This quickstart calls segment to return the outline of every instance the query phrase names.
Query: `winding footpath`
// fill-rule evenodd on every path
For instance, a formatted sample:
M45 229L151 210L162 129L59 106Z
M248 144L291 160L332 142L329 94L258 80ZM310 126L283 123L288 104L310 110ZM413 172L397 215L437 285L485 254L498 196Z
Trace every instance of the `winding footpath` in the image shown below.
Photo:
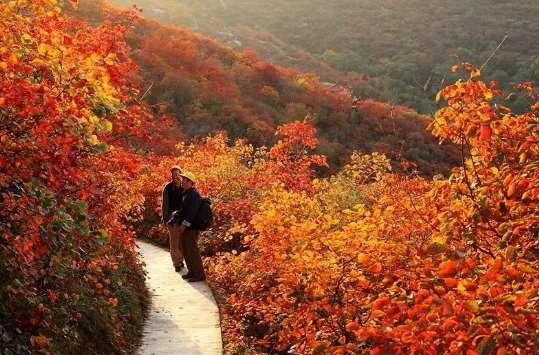
M137 354L142 355L151 355L172 354L177 355L222 354L222 345L219 312L212 293L206 282L190 283L182 279L180 274L173 270L169 253L162 249L142 241L138 241L140 252L146 265L147 273L147 285L152 295L151 308L144 327L143 343Z

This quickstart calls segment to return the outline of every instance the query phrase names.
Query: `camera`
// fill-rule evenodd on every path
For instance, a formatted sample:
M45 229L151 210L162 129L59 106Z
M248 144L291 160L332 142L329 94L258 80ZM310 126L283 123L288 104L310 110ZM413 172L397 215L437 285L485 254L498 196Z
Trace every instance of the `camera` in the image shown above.
M173 211L170 218L167 222L167 224L172 224L179 223L180 221L181 210L175 210L177 211Z

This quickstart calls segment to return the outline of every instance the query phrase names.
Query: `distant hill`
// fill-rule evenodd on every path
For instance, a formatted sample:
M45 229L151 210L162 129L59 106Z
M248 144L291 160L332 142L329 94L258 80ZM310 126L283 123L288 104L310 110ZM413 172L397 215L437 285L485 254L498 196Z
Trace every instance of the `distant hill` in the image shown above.
M439 146L425 129L430 119L407 108L371 100L355 100L346 87L328 82L320 82L316 76L285 68L260 59L257 54L251 51L238 52L229 47L207 37L184 28L161 24L155 21L141 19L128 33L127 37L132 49L132 57L140 67L140 83L144 91L148 91L145 99L156 109L173 114L181 125L185 134L192 137L203 136L217 130L225 130L231 138L245 138L256 145L271 144L275 141L274 131L278 124L306 118L318 128L321 141L320 152L325 154L333 167L343 165L352 150L384 152L396 161L403 159L416 160L422 172L429 174L450 168L452 159L445 146ZM109 13L121 20L116 10L102 11L99 1L82 1L78 14L98 23Z
M508 36L502 47L484 70L485 80L496 79L507 88L514 82L529 80L539 81L539 2L535 0L504 1L500 0L330 0L204 0L112 0L113 4L125 6L136 3L145 9L145 16L156 18L161 22L179 24L219 39L239 48L252 47L264 58L279 64L317 73L325 80L349 82L357 95L405 105L424 113L435 112L434 97L441 85L456 79L448 70L453 65L465 60L481 66L507 34ZM524 110L527 101L522 99L513 106Z

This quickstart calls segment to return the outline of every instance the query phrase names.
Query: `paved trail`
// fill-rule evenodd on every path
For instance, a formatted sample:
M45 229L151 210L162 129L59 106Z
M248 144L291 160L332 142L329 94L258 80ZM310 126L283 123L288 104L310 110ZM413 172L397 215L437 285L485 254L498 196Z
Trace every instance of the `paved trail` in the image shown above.
M173 270L170 257L167 251L142 241L138 241L139 248L148 269L147 284L152 294L152 302L149 316L144 327L143 344L139 351L139 355L151 355L172 354L177 355L222 354L222 344L218 308L211 292L206 282L190 283L182 279L180 274Z

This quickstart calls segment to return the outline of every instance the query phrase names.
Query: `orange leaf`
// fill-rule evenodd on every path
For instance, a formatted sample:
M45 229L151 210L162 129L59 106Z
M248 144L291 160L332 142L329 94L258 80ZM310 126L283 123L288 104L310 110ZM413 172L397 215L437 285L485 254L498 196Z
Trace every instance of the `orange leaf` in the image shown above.
M507 175L503 181L502 186L505 187L513 180L513 176L514 175L511 174Z
M452 276L456 273L457 269L457 264L456 262L452 260L447 260L449 261L442 262L438 271L438 275L442 277Z
M386 295L382 295L373 302L372 307L373 310L376 310L381 308L389 302L389 297L385 296Z
M514 303L514 306L523 306L528 303L527 297L523 296L518 296Z
M371 313L371 318L380 318L384 316L385 316L385 312L384 312L380 310L376 310Z
M497 287L494 287L490 289L490 293L491 297L495 298L496 297L503 293L503 290L501 288Z
M38 336L36 339L38 344L41 348L45 348L47 346L48 342L48 341L47 337L43 336Z
M514 192L515 193L516 188L516 184L517 183L513 182L509 185L507 192L507 196L509 197L513 196Z
M458 284L458 280L454 278L444 278L444 282L447 288L453 288L457 286Z
M380 262L378 262L376 263L371 265L368 269L369 272L374 273L380 273L382 269L382 266Z
M346 329L347 331L351 331L359 329L359 327L358 323L354 322L355 321L351 321L346 324Z
M116 298L109 298L109 303L113 305L115 308L118 304L118 299Z
M510 267L505 270L505 273L510 276L510 277L514 279L519 280L521 279L521 276L518 270L517 271L514 267Z
M358 255L358 261L361 265L366 266L370 265L370 257L366 254L362 253Z
M370 282L365 278L361 278L357 280L360 287L365 288L367 288L369 286Z
M446 289L442 286L436 286L435 285L434 290L438 295L442 295L446 293Z

